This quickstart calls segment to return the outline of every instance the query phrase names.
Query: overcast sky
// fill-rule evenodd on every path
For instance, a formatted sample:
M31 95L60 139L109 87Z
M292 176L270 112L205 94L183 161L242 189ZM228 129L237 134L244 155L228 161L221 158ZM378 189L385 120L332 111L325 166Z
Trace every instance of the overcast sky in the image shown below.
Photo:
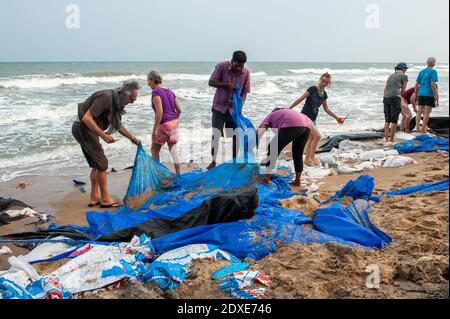
M246 51L251 61L348 62L424 62L428 56L435 55L439 61L448 63L449 49L449 0L443 0L247 0L121 0L1 0L0 5L0 61L215 61L230 57L234 50L241 49ZM76 11L65 12L69 4L77 4L80 11L79 28L68 28L66 22L72 27L76 25Z

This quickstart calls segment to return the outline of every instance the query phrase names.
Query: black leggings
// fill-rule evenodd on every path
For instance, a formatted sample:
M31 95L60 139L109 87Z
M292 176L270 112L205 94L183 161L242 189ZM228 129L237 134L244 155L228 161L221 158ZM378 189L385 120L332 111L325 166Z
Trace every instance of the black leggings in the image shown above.
M296 174L303 172L303 154L310 135L311 129L304 127L291 127L289 128L285 128L279 129L277 133L270 143L268 147L268 157L263 161L261 165L271 167L272 169L275 168L276 161L284 148L290 143L292 142L292 152ZM271 157L271 147L278 139L278 148L277 159L274 158L272 164Z

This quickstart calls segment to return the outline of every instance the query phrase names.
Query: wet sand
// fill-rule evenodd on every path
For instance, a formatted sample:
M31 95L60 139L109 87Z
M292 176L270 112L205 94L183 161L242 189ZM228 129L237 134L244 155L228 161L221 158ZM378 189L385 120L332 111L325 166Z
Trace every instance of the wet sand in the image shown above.
M374 204L370 211L371 220L378 227L392 237L393 243L382 250L365 250L333 244L323 245L281 245L275 253L257 262L251 260L251 268L268 274L273 284L267 291L266 298L448 298L449 246L449 192L444 192L394 197L383 197L381 203ZM85 225L85 214L89 197L89 186L85 187L88 193L82 194L72 183L73 177L87 181L85 177L31 176L0 184L0 193L4 197L13 197L33 206L37 211L52 213L55 217L52 223ZM438 153L420 153L408 155L419 164L396 168L378 168L357 174L329 176L319 182L318 196L324 199L335 193L350 180L364 174L369 174L375 178L376 193L399 188L442 180L449 177L448 157ZM91 298L228 298L209 277L212 272L224 265L210 260L195 263L193 275L169 295L151 286L131 286L97 294ZM131 171L109 174L110 190L114 197L121 199L126 191ZM312 217L317 205L310 201L295 197L283 202L283 207L302 210ZM366 287L367 265L378 265L382 281L380 289L370 289ZM0 228L0 234L28 229L26 220ZM6 256L0 256L0 269L6 267ZM16 185L22 182L32 184L23 189L17 189ZM23 249L12 247L15 254L25 253ZM186 171L197 167L185 167ZM45 273L45 267L39 270Z

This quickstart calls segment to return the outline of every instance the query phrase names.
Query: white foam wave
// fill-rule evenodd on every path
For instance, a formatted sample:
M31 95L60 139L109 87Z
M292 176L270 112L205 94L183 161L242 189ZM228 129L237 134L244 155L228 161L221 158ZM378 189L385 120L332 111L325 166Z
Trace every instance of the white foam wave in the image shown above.
M40 77L24 78L9 80L4 80L0 81L0 87L11 89L47 89L71 85L93 85L101 83L115 83L119 84L126 80L131 79L135 79L145 81L147 76L139 75L141 76L133 75L130 76L124 76L102 77L87 77L83 76L71 78L48 78Z
M252 92L253 94L258 95L269 95L283 92L275 83L268 81L266 81L262 84L264 85L258 85Z
M203 81L208 81L210 77L210 75L192 74L168 74L164 75L164 73L162 76L164 81L200 81L205 82Z
M285 70L289 73L296 74L310 74L321 75L327 72L333 75L365 75L382 74L386 74L393 73L391 69L384 68L380 69L375 68L361 69L335 69L335 70L328 68L316 69L318 68L306 68L304 69L291 69Z
M267 76L267 74L265 72L261 71L262 72L257 72L251 73L251 76L254 77L260 77Z

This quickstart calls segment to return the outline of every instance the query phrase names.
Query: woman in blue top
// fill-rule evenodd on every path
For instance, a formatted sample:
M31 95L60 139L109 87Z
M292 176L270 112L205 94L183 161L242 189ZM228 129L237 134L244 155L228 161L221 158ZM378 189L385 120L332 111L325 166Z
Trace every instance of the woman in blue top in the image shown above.
M418 110L416 118L416 131L418 132L427 133L427 127L432 109L439 106L438 77L438 73L434 68L436 64L436 58L430 57L427 61L427 68L421 71L418 76L415 88L415 92L417 92L418 100ZM423 120L422 127L420 124L423 113Z

